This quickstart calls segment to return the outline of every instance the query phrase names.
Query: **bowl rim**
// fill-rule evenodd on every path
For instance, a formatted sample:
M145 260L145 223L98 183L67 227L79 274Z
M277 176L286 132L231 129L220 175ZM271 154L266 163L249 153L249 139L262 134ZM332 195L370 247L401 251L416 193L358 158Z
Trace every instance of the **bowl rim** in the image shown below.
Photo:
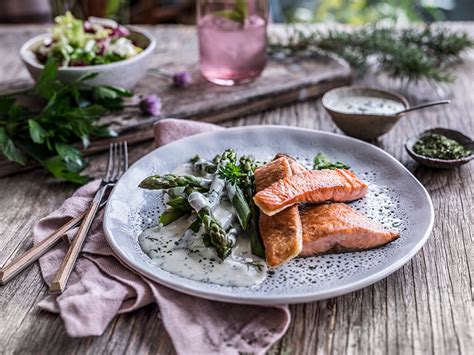
M111 63L76 67L62 66L58 67L58 71L84 72L98 70L106 67L109 68L116 67L132 63L144 57L153 52L156 46L156 39L152 36L150 32L144 29L133 26L128 26L126 26L131 33L136 33L143 36L149 40L148 46L140 53L130 58ZM20 57L22 61L35 68L40 70L44 69L44 65L31 58L31 56L26 55L27 52L34 53L30 49L31 46L46 38L50 37L50 33L42 33L31 38L22 45L19 52Z
M328 91L322 96L321 101L324 108L329 112L353 117L381 117L400 118L404 114L373 114L351 113L336 110L330 107L326 103L327 97L340 91L352 91L357 89L385 94L391 96L404 105L406 110L411 107L407 99L402 95L398 93L388 90L373 87L353 85L348 85L335 88Z
M413 146L419 139L432 133L446 132L450 132L461 136L468 140L472 141L471 138L456 130L450 129L449 128L435 127L426 130L410 138L406 141L404 145L407 152L416 160L421 163L424 161L429 161L434 163L438 163L455 164L463 162L464 163L469 161L474 158L474 151L471 150L471 154L465 157L456 159L443 159L428 157L417 153L413 150ZM456 141L464 146L465 146L462 142Z

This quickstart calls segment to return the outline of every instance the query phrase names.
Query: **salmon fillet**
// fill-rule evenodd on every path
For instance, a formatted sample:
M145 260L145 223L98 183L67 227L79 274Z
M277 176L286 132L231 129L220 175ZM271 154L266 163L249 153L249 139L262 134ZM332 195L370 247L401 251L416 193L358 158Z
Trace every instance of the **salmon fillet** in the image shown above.
M264 214L271 216L293 205L305 202L316 203L320 203L328 201L341 202L356 200L362 197L366 194L368 187L364 182L357 178L355 174L348 170L340 169L332 170L328 169L322 170L308 170L295 175L288 176L271 184L271 185L260 191L258 191L254 197L254 202Z
M292 206L270 217L264 214L260 214L259 221L259 227L261 236L265 247L266 261L268 265L272 267L280 265L300 254L302 247L302 229L298 206ZM291 175L292 173L289 161L286 157L281 157L255 170L255 180L257 192L262 190L273 184L273 183Z
M299 163L292 157L283 153L279 153L275 155L274 159L277 159L281 157L286 157L290 165L291 171L292 171L292 175L298 174L307 170L303 165Z
M351 207L343 203L334 203L332 204L308 205L300 209L300 213L303 231L303 249L300 254L302 256L309 256L330 253L350 251L366 250L384 245L398 238L399 234L395 232L386 230L378 223L366 217Z

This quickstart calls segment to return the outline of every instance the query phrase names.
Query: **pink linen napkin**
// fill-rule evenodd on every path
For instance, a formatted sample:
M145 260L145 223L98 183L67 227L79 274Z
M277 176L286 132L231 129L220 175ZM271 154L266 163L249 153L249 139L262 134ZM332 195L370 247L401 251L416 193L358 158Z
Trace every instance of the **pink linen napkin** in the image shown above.
M286 305L268 307L230 304L202 299L180 293L151 281L135 273L121 264L114 255L107 243L102 229L103 209L95 220L65 291L60 295L49 295L38 304L41 309L60 314L68 334L74 337L97 336L102 334L112 319L118 314L129 312L153 302L158 304L164 325L170 336L178 354L214 353L225 354L236 354L240 352L263 353L286 333L290 320L290 313ZM60 208L41 220L34 228L34 244L38 243L71 218L82 212L87 208L99 186L99 181L94 181L77 190ZM183 137L203 132L223 129L215 125L182 120L167 119L159 122L154 127L155 141L158 146L166 144ZM61 243L38 260L45 281L49 286L66 253L68 245ZM74 237L77 227L66 234L69 240Z

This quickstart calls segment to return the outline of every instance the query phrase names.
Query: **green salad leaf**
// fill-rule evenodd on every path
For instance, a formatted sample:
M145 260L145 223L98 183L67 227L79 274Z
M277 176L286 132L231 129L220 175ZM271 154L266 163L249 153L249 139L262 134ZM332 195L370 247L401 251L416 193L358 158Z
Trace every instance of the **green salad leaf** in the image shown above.
M36 57L39 62L45 63L48 58L53 58L62 66L78 66L106 64L126 59L134 56L140 53L142 49L134 44L131 39L127 38L129 34L128 29L109 19L91 18L85 21L75 18L69 11L65 15L56 17L54 21L54 25L51 31L51 38L38 46L35 50Z

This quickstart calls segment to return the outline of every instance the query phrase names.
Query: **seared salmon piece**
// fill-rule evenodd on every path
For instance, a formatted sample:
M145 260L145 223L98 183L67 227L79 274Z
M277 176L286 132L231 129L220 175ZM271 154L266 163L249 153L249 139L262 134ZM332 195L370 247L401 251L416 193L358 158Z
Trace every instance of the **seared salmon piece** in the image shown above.
M292 175L298 174L307 170L303 165L298 162L292 157L283 153L279 153L275 155L274 160L279 158L282 157L286 157L290 165L291 171L292 171Z
M328 169L322 170L308 170L295 175L288 176L272 184L266 188L256 193L254 197L254 202L264 214L271 216L293 205L304 202L319 203L330 201L337 202L353 201L362 197L367 193L368 186L353 173L349 170L339 169L332 170Z
M330 204L308 205L300 209L300 213L303 231L303 249L300 256L309 256L330 253L365 250L381 246L391 242L399 237L399 233L387 230L377 222L366 217L351 207L343 203L334 203Z
M302 249L302 230L298 207L292 206L271 217L261 213L259 219L259 227L261 236L265 247L266 261L268 265L272 267L280 265L286 262L292 258L299 255ZM281 157L255 170L255 176L256 190L260 191L271 185L275 182L292 175L290 163L286 157Z

